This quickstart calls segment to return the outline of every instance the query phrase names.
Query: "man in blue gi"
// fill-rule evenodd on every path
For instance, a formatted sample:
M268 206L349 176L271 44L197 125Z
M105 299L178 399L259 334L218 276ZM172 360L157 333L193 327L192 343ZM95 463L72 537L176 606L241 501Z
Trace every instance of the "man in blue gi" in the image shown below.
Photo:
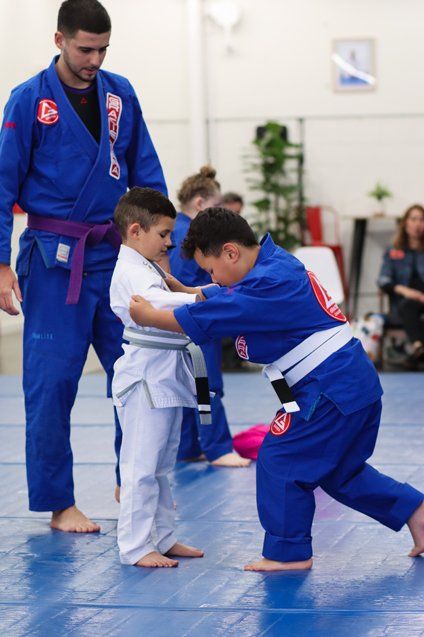
M70 415L89 346L93 345L107 374L109 392L114 362L121 354L122 327L110 309L109 288L120 240L112 221L115 204L130 186L149 186L166 193L163 172L143 118L136 95L127 79L100 69L109 45L111 22L106 10L97 0L68 0L60 6L55 42L61 53L48 68L14 89L6 106L0 140L0 308L12 315L18 314L11 293L21 302L24 315L24 387L27 428L26 455L30 509L34 511L52 511L51 527L65 531L82 532L98 531L99 527L78 510L74 501L70 437ZM12 208L16 202L28 215L28 227L21 237L16 269L19 281L10 267L10 244L13 221ZM120 447L119 426L117 422L116 448Z
M180 307L173 312L157 310L139 296L132 300L131 315L140 324L186 333L199 346L226 335L235 337L238 354L246 360L266 364L264 370L283 405L273 421L259 453L257 468L257 501L260 520L265 532L263 559L246 566L245 570L262 571L309 569L312 565L312 545L311 530L315 506L313 490L318 486L341 502L372 517L397 532L407 522L414 541L410 557L424 553L424 495L408 484L402 484L378 472L366 462L373 452L380 421L382 391L377 374L342 313L323 288L313 273L307 271L297 259L274 244L268 234L259 245L251 229L241 216L221 208L210 208L199 214L191 224L183 248L188 258L193 257L221 287L204 288L205 302ZM184 287L174 283L174 289Z

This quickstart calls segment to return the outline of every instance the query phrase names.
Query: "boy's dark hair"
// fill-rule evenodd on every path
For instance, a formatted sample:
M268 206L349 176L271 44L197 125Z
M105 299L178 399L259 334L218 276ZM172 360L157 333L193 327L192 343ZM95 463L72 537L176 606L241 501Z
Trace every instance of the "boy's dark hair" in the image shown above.
M67 0L62 3L58 13L57 30L61 32L68 37L73 37L78 30L82 30L91 33L99 34L106 33L111 31L111 20L106 10L98 0Z
M229 203L239 203L244 206L244 201L242 196L240 194L231 191L226 193L222 196L222 204Z
M122 238L126 240L128 226L133 223L139 223L143 230L148 231L150 227L157 224L160 217L164 216L176 219L176 211L174 206L170 200L159 191L149 188L134 187L120 198L114 213L114 220L118 230Z
M183 253L187 258L192 259L196 250L199 249L204 256L220 256L223 245L228 242L234 242L247 247L257 246L258 242L254 232L245 219L236 213L221 207L210 207L199 213L191 223L187 235L183 242L182 247Z

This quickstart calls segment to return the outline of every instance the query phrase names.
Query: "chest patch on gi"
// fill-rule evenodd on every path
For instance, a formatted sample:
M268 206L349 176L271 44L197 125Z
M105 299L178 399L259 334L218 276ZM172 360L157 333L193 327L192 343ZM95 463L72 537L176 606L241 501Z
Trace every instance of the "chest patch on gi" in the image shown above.
M41 123L47 125L52 125L56 123L59 119L58 109L57 104L53 101L49 99L44 99L39 102L37 114L37 120Z
M111 162L110 164L109 175L119 181L120 175L120 166L114 151L114 146L119 134L119 124L122 111L122 101L120 97L111 93L107 93L106 104L107 110L108 126L110 149L110 156Z
M314 273L310 271L306 271L308 276L315 296L319 303L321 307L326 313L326 314L335 319L342 322L346 322L347 320L343 313L322 285Z
M245 360L249 360L248 347L245 338L241 335L236 338L235 344L236 350L239 357Z
M280 436L286 433L290 426L291 422L291 413L279 413L274 419L271 424L270 429L271 434L276 436Z

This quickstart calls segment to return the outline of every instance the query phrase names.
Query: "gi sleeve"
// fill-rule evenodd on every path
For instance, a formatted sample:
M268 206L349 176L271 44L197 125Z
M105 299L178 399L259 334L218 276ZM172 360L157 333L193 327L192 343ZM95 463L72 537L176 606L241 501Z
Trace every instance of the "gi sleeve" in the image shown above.
M197 294L192 294L176 292L173 292L156 287L150 287L144 294L144 298L150 302L155 307L159 309L169 310L171 311L184 305L195 303Z
M0 133L0 263L10 264L11 254L11 236L13 228L13 206L18 201L20 190L30 165L33 138L34 114L34 105L31 92L27 90L14 90L4 110L4 116Z
M215 284L200 288L202 289L203 296L207 299L211 298L222 291L225 288L221 288L219 285Z
M383 259L379 275L377 280L377 284L380 289L389 294L393 293L393 289L397 282L394 260L390 258L390 254L391 248L388 248L383 255Z
M167 189L163 172L160 162L152 141L143 117L139 102L130 84L130 99L133 111L133 121L132 138L127 153L128 179L130 188L135 186L148 187L158 190L167 196Z
M174 316L186 334L197 344L204 344L217 339L228 336L235 337L240 333L244 334L258 332L258 321L260 321L260 331L275 330L277 323L282 321L276 318L277 313L275 303L276 294L271 294L272 304L267 298L266 285L260 292L256 290L239 288L219 288L205 301L188 306L184 306L174 311Z

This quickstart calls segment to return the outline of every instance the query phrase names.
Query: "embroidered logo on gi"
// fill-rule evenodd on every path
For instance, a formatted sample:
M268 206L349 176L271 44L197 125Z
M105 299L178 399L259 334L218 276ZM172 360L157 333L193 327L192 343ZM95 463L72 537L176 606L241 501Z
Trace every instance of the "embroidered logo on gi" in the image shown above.
M322 309L331 317L337 320L342 322L346 322L347 320L343 313L341 311L337 304L336 304L322 285L314 273L310 271L306 271L308 276L314 293Z
M120 167L114 151L114 145L118 137L119 131L119 123L122 111L122 101L120 97L111 93L107 93L106 104L107 110L110 151L111 162L110 166L109 175L118 180L120 177Z
M235 344L236 350L240 358L244 359L245 360L249 360L248 347L245 338L241 335L236 338Z
M56 123L59 119L58 109L57 104L53 101L49 99L44 99L39 102L37 115L37 119L40 123L48 125L52 125Z
M271 433L276 436L280 436L286 433L290 426L291 422L291 413L279 413L274 419L271 424L270 429Z
M405 253L403 250L395 249L391 249L389 253L389 255L390 259L395 260L401 260L405 258Z

